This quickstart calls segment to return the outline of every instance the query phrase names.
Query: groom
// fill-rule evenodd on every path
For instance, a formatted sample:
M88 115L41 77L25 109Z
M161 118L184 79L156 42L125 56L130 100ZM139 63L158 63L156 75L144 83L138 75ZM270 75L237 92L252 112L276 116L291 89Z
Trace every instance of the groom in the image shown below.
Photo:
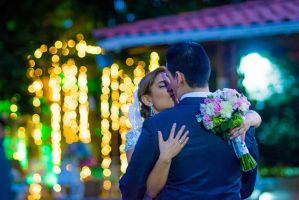
M158 131L162 131L164 140L168 138L172 124L176 123L178 127L186 124L186 130L189 130L189 141L183 149L172 161L167 181L165 187L159 194L156 199L184 200L195 199L227 199L232 200L236 199L247 198L252 193L255 182L257 170L245 173L240 170L240 163L234 152L233 148L227 144L224 140L208 131L200 124L196 120L195 115L198 113L200 105L209 92L209 88L208 83L211 69L209 59L204 49L199 44L192 42L183 42L172 46L168 49L166 54L167 68L171 74L171 81L180 100L179 104L173 107L145 120L142 131L129 165L126 172L121 179L119 184L123 199L142 199L146 191L146 181L149 174L156 162L159 156L158 137ZM246 144L252 156L257 160L257 145L254 138L254 129L250 128L246 135Z

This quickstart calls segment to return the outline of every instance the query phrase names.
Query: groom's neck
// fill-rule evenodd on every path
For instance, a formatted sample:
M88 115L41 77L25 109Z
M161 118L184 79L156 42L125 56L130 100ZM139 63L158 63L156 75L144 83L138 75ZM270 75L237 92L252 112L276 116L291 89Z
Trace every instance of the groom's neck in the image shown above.
M200 87L193 88L189 87L183 88L178 92L178 95L179 99L185 94L193 92L209 92L209 87L207 86L208 87L198 88Z

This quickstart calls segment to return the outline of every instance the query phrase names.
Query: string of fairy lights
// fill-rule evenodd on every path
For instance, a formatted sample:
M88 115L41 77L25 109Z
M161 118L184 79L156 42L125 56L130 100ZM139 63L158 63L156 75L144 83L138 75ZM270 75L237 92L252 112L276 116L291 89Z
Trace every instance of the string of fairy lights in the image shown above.
M103 186L104 190L109 190L111 187L111 182L109 178L111 174L109 169L112 162L110 155L111 149L111 145L110 147L112 135L110 131L110 126L109 119L110 113L109 108L110 88L109 88L111 80L110 79L110 68L107 67L103 69L103 71L101 80L102 84L102 93L100 98L101 100L101 130L102 136L101 147L101 151L102 161L101 166L103 170L104 179L103 182Z
M48 103L51 114L51 148L52 172L58 175L61 171L60 167L61 163L61 146L63 141L68 144L80 141L86 143L91 143L90 129L88 119L89 111L87 77L87 67L83 66L77 66L75 59L69 57L71 54L83 58L88 54L102 54L102 48L95 46L87 45L82 34L77 34L77 41L73 40L63 41L56 41L53 46L49 46L43 44L35 51L33 56L28 56L28 62L27 77L31 79L32 83L28 86L28 90L33 96L32 103L35 109L32 118L33 129L31 133L34 143L38 146L44 145L42 128L43 124L42 107L44 103ZM117 133L120 137L119 152L120 170L121 174L125 173L128 164L124 150L126 134L131 127L128 117L129 107L133 99L133 93L137 88L140 81L145 75L145 69L146 65L144 61L136 61L132 58L126 58L126 67L132 68L133 76L125 73L125 69L120 69L119 65L115 63L109 67L105 67L102 71L101 84L100 109L101 115L101 165L103 172L103 186L104 191L109 191L112 187L112 135ZM41 178L40 174L36 173L30 186L28 199L41 199ZM159 55L155 52L150 53L150 62L148 68L151 71L159 67ZM83 166L80 173L81 181L91 175L91 171L87 166ZM50 56L50 62L49 66L43 66L39 60L44 59L44 55ZM18 133L22 145L26 143L24 136L24 128L20 128ZM61 186L54 182L53 189L56 193L61 191ZM28 155L19 153L14 156L18 159ZM15 111L18 109L12 106L11 110Z
M35 108L35 112L32 116L33 129L31 133L35 144L39 146L43 145L42 133L42 101L49 104L51 115L51 144L52 172L58 175L61 171L60 167L61 161L61 143L63 139L68 144L79 141L86 143L90 143L90 132L88 119L89 111L87 81L87 67L84 66L78 67L75 62L74 58L70 58L70 56L83 58L88 54L101 54L102 49L97 46L87 45L82 34L77 34L76 39L78 40L56 41L53 46L48 47L47 45L43 44L35 50L33 55L28 56L28 64L27 75L32 81L27 90L33 95L32 103ZM39 181L34 181L30 186L28 199L40 199L42 188ZM90 169L85 165L81 170L81 178L83 179L91 175ZM53 184L53 191L60 192L61 188L59 184ZM49 60L48 57L50 57L50 64L45 64L45 60ZM20 155L15 156L20 158ZM39 174L34 175L39 177Z

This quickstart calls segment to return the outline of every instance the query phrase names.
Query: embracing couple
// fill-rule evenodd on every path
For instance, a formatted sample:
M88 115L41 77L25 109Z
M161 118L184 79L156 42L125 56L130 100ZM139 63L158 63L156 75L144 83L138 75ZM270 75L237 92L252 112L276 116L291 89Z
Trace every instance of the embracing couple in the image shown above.
M171 46L166 53L166 68L159 68L149 73L142 79L136 92L134 102L129 111L129 117L133 128L127 133L126 150L129 164L126 172L119 181L119 185L123 199L162 199L179 200L224 199L232 200L246 198L250 196L254 188L257 172L257 168L247 172L243 172L240 167L240 162L233 149L225 140L205 129L203 125L199 124L196 119L200 105L209 94L210 61L204 49L200 44L192 42L183 42ZM254 129L260 125L261 118L254 110L247 113L243 123L229 132L232 139L241 135L248 148L250 153L254 159L258 159L257 145L254 136ZM143 123L140 116L144 118Z

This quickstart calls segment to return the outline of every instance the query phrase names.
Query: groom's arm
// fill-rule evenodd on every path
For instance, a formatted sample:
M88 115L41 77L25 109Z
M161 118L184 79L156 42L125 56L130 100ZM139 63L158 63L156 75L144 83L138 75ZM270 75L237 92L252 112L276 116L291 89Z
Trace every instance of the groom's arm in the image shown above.
M256 168L248 172L243 172L241 181L242 179L241 198L243 199L248 198L252 193L253 192L256 180L257 172L257 166ZM258 147L254 136L255 130L255 129L251 127L247 132L246 135L245 141L246 145L248 148L249 152L256 162L258 162Z
M151 119L146 119L144 122L141 134L135 147L135 149L128 167L126 172L123 176L119 182L119 186L122 194L122 199L142 199L146 191L146 181L150 172L154 165L158 157L159 152L158 149L158 140L156 136L152 132Z

